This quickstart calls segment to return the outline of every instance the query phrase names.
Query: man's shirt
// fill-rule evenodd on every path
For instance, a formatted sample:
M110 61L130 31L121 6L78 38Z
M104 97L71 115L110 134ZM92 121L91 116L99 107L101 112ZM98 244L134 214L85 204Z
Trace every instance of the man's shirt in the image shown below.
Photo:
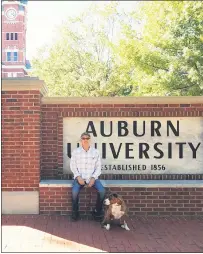
M72 152L72 154L70 164L71 171L72 171L74 175L74 179L79 176L81 176L88 184L89 182L91 177L94 177L96 180L101 173L101 162L100 155L98 150L92 147L90 147L88 151L85 151L82 146L77 148Z

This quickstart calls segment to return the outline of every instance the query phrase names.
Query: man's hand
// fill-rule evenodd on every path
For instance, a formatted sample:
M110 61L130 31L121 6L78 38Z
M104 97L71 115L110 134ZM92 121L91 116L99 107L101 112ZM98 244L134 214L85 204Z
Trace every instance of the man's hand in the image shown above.
M79 176L78 175L77 179L80 185L85 185L85 181Z
M88 183L88 187L92 187L93 186L95 182L95 178L93 176L90 180L89 185Z

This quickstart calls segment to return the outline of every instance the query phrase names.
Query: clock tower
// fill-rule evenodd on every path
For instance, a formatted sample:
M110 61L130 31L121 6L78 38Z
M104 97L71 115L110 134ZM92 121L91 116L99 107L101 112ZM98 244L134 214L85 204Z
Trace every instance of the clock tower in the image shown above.
M27 15L27 1L15 1L2 1L2 78L13 77L23 77L28 76L28 71L30 67L29 61L26 60L26 37Z

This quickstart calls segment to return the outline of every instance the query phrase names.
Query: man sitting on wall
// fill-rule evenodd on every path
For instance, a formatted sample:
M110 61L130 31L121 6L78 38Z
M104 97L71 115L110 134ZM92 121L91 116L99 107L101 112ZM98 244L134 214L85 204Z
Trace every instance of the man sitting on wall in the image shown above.
M97 191L97 196L96 207L92 214L96 219L102 217L102 207L105 195L105 190L103 186L98 178L101 173L101 162L100 155L98 150L90 146L90 142L91 138L90 133L84 132L81 136L81 146L77 148L73 151L70 163L70 168L74 175L74 180L72 190L72 219L75 221L79 219L79 208L78 210L79 194L80 190L86 185L89 187L94 187Z

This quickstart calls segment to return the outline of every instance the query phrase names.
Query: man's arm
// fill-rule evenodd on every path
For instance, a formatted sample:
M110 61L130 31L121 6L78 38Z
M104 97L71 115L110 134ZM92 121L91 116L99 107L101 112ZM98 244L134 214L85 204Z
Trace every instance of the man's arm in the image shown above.
M79 175L80 177L80 174L77 168L76 157L76 153L77 152L73 151L70 162L70 168L74 175L74 179L78 177Z
M95 167L95 171L93 172L92 177L96 179L94 180L98 179L98 178L101 174L101 160L99 152L98 151L97 159Z

